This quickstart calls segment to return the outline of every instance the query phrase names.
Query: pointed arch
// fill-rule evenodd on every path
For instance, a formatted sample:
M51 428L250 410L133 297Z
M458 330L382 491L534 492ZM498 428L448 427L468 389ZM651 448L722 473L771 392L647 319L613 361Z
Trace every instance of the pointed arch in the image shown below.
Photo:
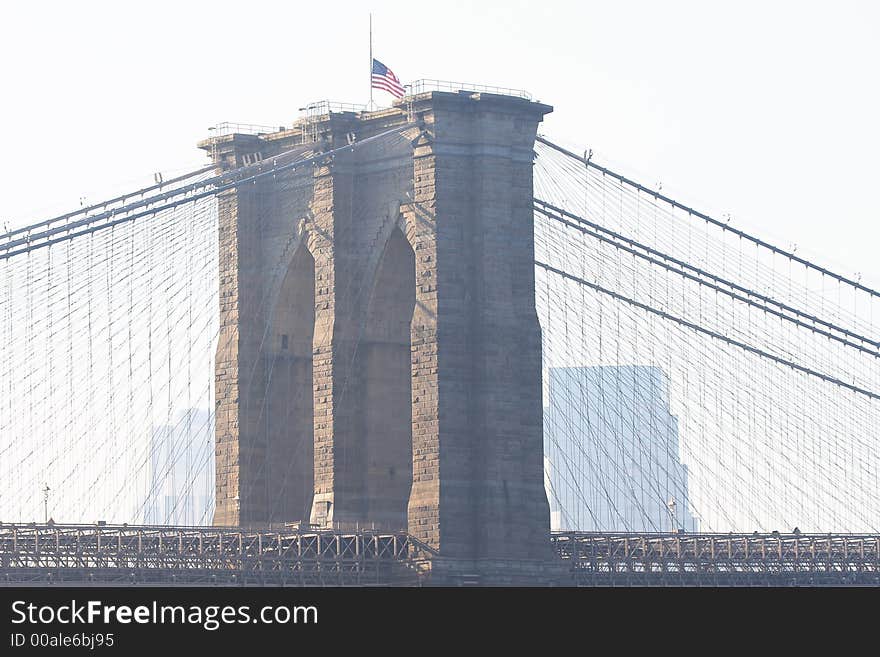
M314 456L313 371L312 352L315 318L315 261L307 245L308 239L300 239L294 250L285 275L277 289L277 294L263 348L264 369L266 376L265 408L262 413L263 434L266 442L266 479L269 523L308 521L314 486Z
M364 439L366 519L378 527L389 529L405 529L407 525L407 508L412 482L412 440L411 321L415 305L416 276L414 251L399 226L395 226L388 238L377 268L367 309L363 337L358 349L358 367L363 381L361 406L362 430Z

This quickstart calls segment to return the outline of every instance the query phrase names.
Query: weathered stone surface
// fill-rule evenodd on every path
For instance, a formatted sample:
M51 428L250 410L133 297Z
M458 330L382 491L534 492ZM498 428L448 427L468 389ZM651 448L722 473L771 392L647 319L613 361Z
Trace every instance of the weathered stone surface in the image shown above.
M300 521L329 526L372 526L405 530L447 559L476 564L523 562L522 574L543 572L538 565L548 558L549 514L542 473L541 340L534 299L532 163L535 132L548 106L506 96L430 92L414 98L410 106L360 115L334 114L264 138L226 139L210 145L218 161L230 166L259 151L264 159L291 148L326 150L398 127L400 134L350 148L318 163L221 197L220 339L217 354L217 524L259 524Z

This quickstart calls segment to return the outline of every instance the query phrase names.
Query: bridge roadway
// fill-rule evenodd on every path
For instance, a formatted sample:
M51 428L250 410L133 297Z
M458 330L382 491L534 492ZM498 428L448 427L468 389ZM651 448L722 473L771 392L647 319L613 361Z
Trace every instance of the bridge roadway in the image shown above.
M436 553L403 532L317 530L309 528L251 529L220 527L0 524L0 585L113 585L402 586L422 584ZM880 535L840 534L647 534L567 532L550 534L549 541L555 556L570 574L572 586L683 586L743 586L880 585ZM461 584L476 584L480 581L464 577Z

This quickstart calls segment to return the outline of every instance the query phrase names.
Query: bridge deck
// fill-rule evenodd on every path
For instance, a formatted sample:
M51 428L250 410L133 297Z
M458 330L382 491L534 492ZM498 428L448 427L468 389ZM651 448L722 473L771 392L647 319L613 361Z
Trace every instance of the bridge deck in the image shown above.
M428 548L403 532L345 531L289 529L273 530L212 527L124 526L0 524L0 585L116 584L121 585L310 585L337 586L418 585L424 563L434 556ZM834 534L630 534L568 532L551 534L549 540L557 557L571 568L572 584L593 586L674 585L880 585L880 535Z

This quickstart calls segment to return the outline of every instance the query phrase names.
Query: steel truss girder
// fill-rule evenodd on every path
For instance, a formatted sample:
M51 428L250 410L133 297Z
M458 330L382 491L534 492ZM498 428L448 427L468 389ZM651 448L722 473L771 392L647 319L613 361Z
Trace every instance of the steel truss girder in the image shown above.
M0 584L23 584L105 583L125 585L135 584L272 585L373 585L391 583L414 583L417 576L407 560L420 549L405 532L394 533L282 530L249 530L236 528L37 525L1 525L0 530Z
M163 585L362 586L418 584L423 565L437 554L403 532L342 531L290 529L281 530L204 527L33 525L0 525L0 585L95 584L116 585ZM554 532L549 539L557 558L570 569L572 584L604 586L703 586L880 585L880 536L863 534L645 534Z
M569 532L552 534L551 541L557 556L569 563L576 583L584 585L836 585L880 585L880 536L851 534L627 534Z

